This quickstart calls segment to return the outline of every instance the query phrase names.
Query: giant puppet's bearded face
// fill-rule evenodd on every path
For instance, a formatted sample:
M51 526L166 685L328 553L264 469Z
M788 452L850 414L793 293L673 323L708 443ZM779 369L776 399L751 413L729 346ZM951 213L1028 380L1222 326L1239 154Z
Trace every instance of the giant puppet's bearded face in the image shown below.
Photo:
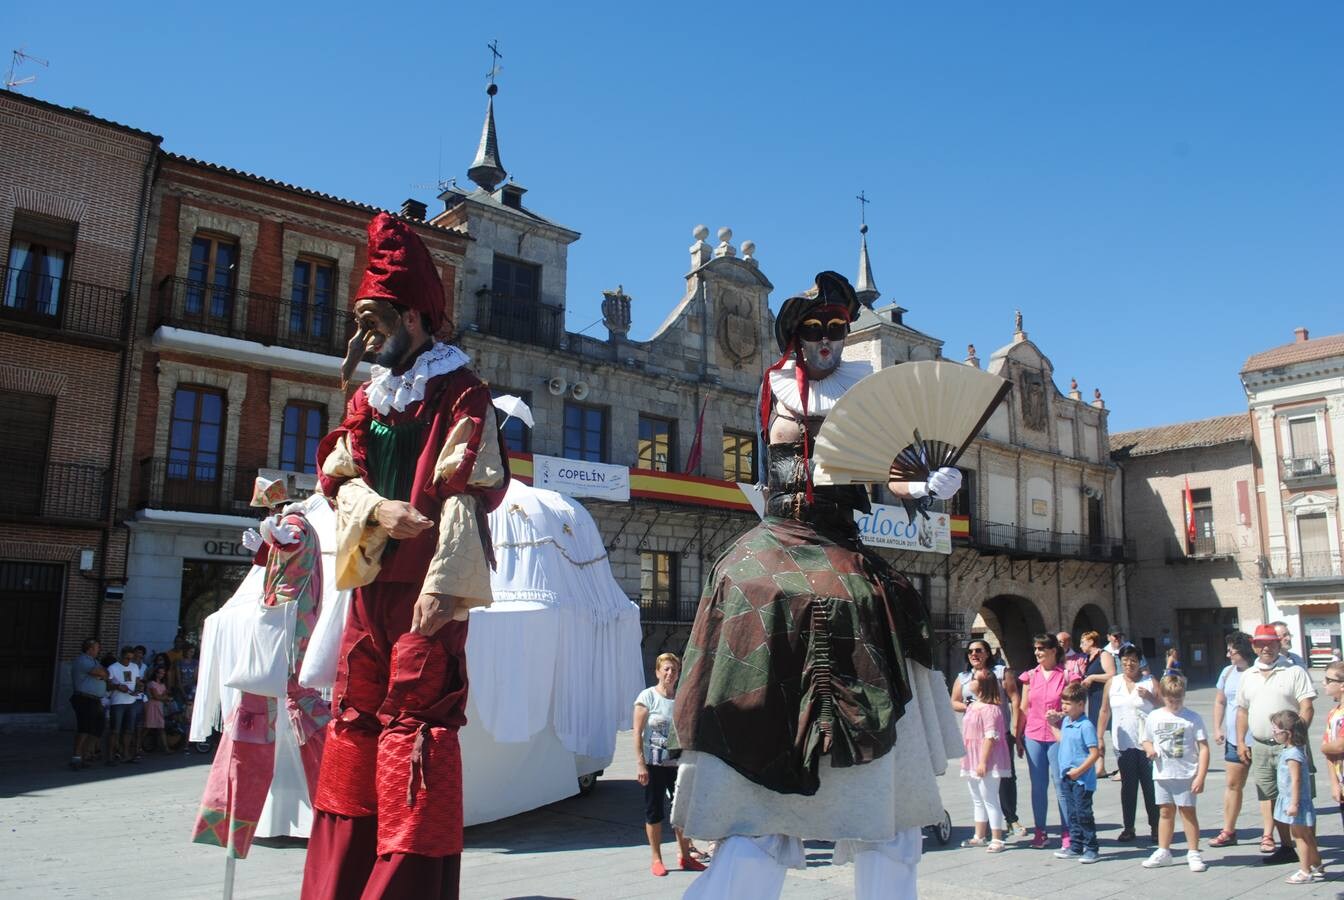
M824 379L837 369L840 362L849 329L848 318L832 309L821 309L805 317L800 323L796 332L802 365L809 378L815 380Z
M358 329L356 339L359 343L359 351L361 355L384 367L393 368L404 362L410 351L423 342L422 328L418 328L420 316L417 312L400 310L391 303L381 299L363 298L354 303L354 313Z

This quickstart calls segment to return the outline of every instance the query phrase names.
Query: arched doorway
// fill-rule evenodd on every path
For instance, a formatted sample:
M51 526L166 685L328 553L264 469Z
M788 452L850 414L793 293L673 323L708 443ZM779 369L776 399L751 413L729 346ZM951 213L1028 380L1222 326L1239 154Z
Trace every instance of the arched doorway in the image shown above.
M1034 668L1033 637L1046 631L1044 619L1033 603L1026 598L1014 595L998 595L986 601L980 610L980 615L988 628L998 640L1008 664L1019 673Z
M1081 634L1090 631L1096 631L1100 636L1101 641L1105 643L1109 625L1108 617L1099 606L1090 603L1082 606L1075 617L1071 631L1074 641L1074 648L1079 647Z

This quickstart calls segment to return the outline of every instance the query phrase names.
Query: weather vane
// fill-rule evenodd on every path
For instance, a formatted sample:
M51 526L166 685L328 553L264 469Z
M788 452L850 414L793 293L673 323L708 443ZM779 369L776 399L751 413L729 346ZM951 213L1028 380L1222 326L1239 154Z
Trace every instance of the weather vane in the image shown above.
M860 194L854 198L860 202L861 224L861 229L866 234L866 207L871 201L866 198L865 191L861 190Z
M495 87L495 80L502 67L499 62L503 55L498 50L498 42L496 38L491 43L487 45L492 55L492 67L488 75L490 87Z

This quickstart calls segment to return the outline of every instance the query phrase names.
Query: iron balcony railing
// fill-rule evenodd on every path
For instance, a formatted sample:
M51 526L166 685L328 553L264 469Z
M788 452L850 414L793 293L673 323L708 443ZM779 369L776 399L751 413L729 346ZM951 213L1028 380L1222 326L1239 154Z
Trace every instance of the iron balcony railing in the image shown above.
M1071 558L1100 561L1121 562L1135 558L1133 541L1070 533L1063 533L998 523L973 521L970 525L971 542L984 549L999 549L1014 553L1051 558Z
M1328 452L1299 456L1286 456L1281 458L1281 469L1283 478L1287 480L1315 478L1333 475L1333 466L1332 455Z
M38 274L26 269L0 264L0 323L13 323L51 329L68 334L120 341L125 338L127 295L125 291L103 285L58 276Z
M527 299L522 299L499 293L479 294L477 326L483 333L513 341L549 348L558 348L564 335L564 309Z
M642 622L690 623L694 621L699 602L698 598L690 600L673 598L660 598L656 599L641 597L634 598L640 608L640 617Z
M68 463L49 463L36 473L25 473L0 492L0 515L91 521L99 521L105 518L107 510L107 488L108 468L104 466Z
M1332 551L1309 551L1296 553L1272 553L1270 557L1261 561L1266 580L1278 581L1301 580L1321 580L1338 579L1344 577L1344 563L1340 553Z
M1167 541L1167 560L1172 561L1191 559L1215 559L1236 556L1237 549L1232 537L1227 534L1212 534L1197 536L1194 541L1171 537Z
M342 355L354 328L353 318L332 306L318 307L273 296L170 276L160 282L157 314L150 327L170 326L281 347L329 355Z
M262 510L249 506L257 469L246 470L235 467L179 459L146 458L141 461L139 507L144 508L260 517Z

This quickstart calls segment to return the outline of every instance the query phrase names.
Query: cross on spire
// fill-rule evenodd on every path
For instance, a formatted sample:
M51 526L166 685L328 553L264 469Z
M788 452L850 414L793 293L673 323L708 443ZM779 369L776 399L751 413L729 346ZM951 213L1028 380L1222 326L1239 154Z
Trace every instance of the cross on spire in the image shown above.
M494 87L496 77L502 68L498 61L502 59L502 55L498 50L498 42L497 38L487 45L492 55L492 67L488 75L490 87Z
M866 205L872 202L866 198L865 191L861 190L859 195L855 197L860 203L861 223L861 227L866 233Z

